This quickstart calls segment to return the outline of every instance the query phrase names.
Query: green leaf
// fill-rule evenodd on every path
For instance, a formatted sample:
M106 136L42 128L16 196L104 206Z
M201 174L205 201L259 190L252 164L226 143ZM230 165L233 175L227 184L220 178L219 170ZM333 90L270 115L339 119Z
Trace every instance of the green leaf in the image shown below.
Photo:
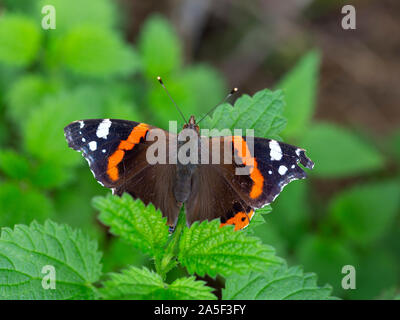
M398 262L395 257L386 250L386 248L380 247L373 247L362 256L358 265L354 266L356 271L356 290L347 290L346 294L346 298L353 299L375 299L379 297L384 290L396 285L400 279L399 274Z
M400 129L397 129L390 137L388 142L387 140L388 149L389 147L391 151L400 163Z
M89 199L91 199L95 196L104 195L109 191L96 182L90 170L86 166L75 170L63 170L69 172L70 177L67 181L71 184L51 191L54 201L55 213L56 213L54 218L60 223L67 224L74 228L78 227L84 230L91 237L100 241L104 239L107 236L103 226L96 221L96 211L90 206ZM111 250L112 245L108 241L105 250Z
M243 230L249 234L253 234L256 229L264 225L266 221L265 220L264 215L271 213L272 209L270 205L268 205L264 207L256 210L254 215L251 220L250 224Z
M222 295L222 300L314 300L330 299L332 288L327 285L320 287L317 284L317 276L312 273L306 273L305 275L300 267L293 267L289 268L285 265L269 267L265 272L261 273L251 272L245 275L234 275L227 278Z
M91 25L102 29L106 28L110 28L114 26L118 17L116 7L113 1L105 0L86 0L83 2L80 0L53 0L50 2L47 0L41 0L36 2L36 11L39 24L44 15L40 12L44 6L50 4L54 6L56 10L56 29L49 31L51 37L53 33L57 36L75 27L85 25Z
M178 261L185 266L190 274L196 273L201 276L207 274L213 277L218 274L225 276L236 272L242 274L254 270L262 270L272 265L278 264L282 261L274 255L273 248L262 244L258 238L248 236L244 233L239 231L235 232L231 226L220 227L220 221L217 219L210 222L204 221L201 223L197 222L193 223L191 227L185 229L180 239Z
M25 148L31 154L45 163L50 162L63 166L70 166L78 163L83 160L78 153L68 148L65 139L63 130L66 125L73 121L82 119L93 118L101 118L103 114L103 100L96 87L86 86L81 86L80 88L69 91L63 91L53 96L49 96L42 101L41 105L36 108L26 122L23 131L24 144Z
M346 236L353 241L366 245L377 240L384 235L385 235L394 222L400 206L400 184L396 181L386 181L384 182L363 184L343 191L335 197L330 205L330 212Z
M215 295L211 293L214 289L210 287L206 286L204 281L199 281L195 280L195 277L186 277L184 278L180 278L176 280L169 286L166 294L165 295L165 299L184 300L215 300L217 299Z
M20 126L24 126L25 122L20 120L26 118L31 114L33 110L40 105L43 98L49 94L57 91L58 87L56 84L36 74L28 74L23 76L13 83L6 97L7 98L8 106L7 113L16 125Z
M185 113L187 114L195 112L199 114L205 110L210 109L220 102L222 98L226 95L226 87L222 75L217 70L206 64L198 64L185 68L178 76L180 82L186 86L187 93L193 101L193 107L187 104L181 104L185 106Z
M280 82L277 87L283 89L286 101L286 105L283 114L283 116L287 119L288 125L285 129L282 134L286 138L297 138L302 135L306 131L314 112L317 89L318 72L320 61L320 54L314 50L306 54L298 63Z
M384 164L384 159L380 153L372 146L362 140L357 136L351 132L335 125L324 123L319 123L312 126L307 130L301 143L301 146L307 149L310 158L314 161L316 165L312 173L320 177L329 178L338 178L348 176L353 176L366 173L377 170L382 168Z
M30 1L28 2L24 0L2 0L2 5L8 10L14 12L18 12L31 13L34 9L35 3L37 1Z
M208 65L201 64L185 68L182 72L178 72L165 79L168 89L176 102L178 106L184 106L184 115L199 115L206 110L210 109L220 102L223 97L226 93L224 81L219 73ZM150 83L150 91L148 97L148 104L153 112L157 124L162 127L167 128L169 120L176 119L182 121L179 114L175 111L170 99L161 88L158 82L153 79Z
M153 205L145 206L141 200L133 200L130 195L124 193L122 197L109 195L105 197L98 197L94 198L93 203L94 207L100 211L99 219L103 223L111 227L110 231L114 234L120 236L136 247L140 249L144 252L154 256L160 256L163 252L163 248L167 242L169 233L165 218L163 218L161 212L155 209Z
M156 291L164 289L164 284L160 275L144 267L142 269L132 266L119 273L110 273L110 280L105 281L102 288L100 290L102 297L108 299L135 298L139 298L142 296L148 296L154 294Z
M12 230L8 228L3 228L0 237L0 298L5 299L93 299L95 294L92 283L97 281L101 273L100 254L97 250L97 243L91 240L80 231L74 230L67 226L48 221L43 226L35 222L29 226L18 225ZM42 281L46 274L42 272L44 266L53 266L55 270L56 289L43 289Z
M298 260L304 267L306 269L315 271L318 275L320 281L331 284L333 287L335 295L341 295L345 294L345 290L341 287L341 282L344 275L341 272L343 265L357 265L358 259L353 248L351 247L349 243L341 239L328 237L319 235L312 235L303 237L295 249L295 253Z
M70 172L63 167L56 163L49 161L51 162L42 162L36 165L32 171L30 175L30 180L36 187L44 189L53 189L59 187L65 186L73 177Z
M124 76L132 74L137 71L140 65L139 58L133 48L125 44L120 36L110 30L100 28L93 26L82 26L71 30L62 38L57 40L55 51L57 55L55 59L64 65L66 69L80 76L104 78L122 75Z
M175 31L169 22L169 21L159 15L152 15L145 23L142 27L139 40L139 49L147 76L154 80L157 75L166 76L173 71L179 68L182 60L181 45L180 41Z
M53 211L53 206L50 200L47 196L28 186L21 186L15 183L4 183L0 185L0 226L12 226L18 223L29 223L35 220L42 222L46 219L49 218Z
M40 28L40 24L35 21L23 16L8 14L4 14L0 16L0 62L4 63L11 66L20 67L24 67L30 65L36 57L40 48L41 37Z
M203 127L211 129L215 128L221 130L226 128L231 129L242 129L245 136L247 129L254 129L254 136L273 138L278 138L280 133L286 125L286 121L282 116L284 104L283 95L281 91L272 91L265 89L258 92L253 96L243 95L237 99L233 107L229 104L225 103L218 107L215 111L212 118L207 117L204 121Z
M268 218L267 223L257 226L254 231L254 235L260 239L262 243L267 244L273 247L275 251L278 256L288 256L288 242L286 238L282 236L276 224L272 223L271 217L276 215L275 211L274 214Z
M309 186L308 181L294 181L286 186L273 205L273 213L269 218L268 222L274 226L284 240L290 242L290 244L294 246L298 243L298 239L308 232L309 227L311 223L311 212L309 197L311 193ZM269 243L274 246L275 246L275 243Z
M104 252L103 267L104 272L111 272L116 270L120 270L124 268L129 265L138 266L146 265L148 262L148 256L144 254L138 249L134 247L127 241L123 239L118 237L114 237L111 241L107 241L106 247Z
M129 119L137 121L142 121L141 109L135 104L135 99L132 93L132 83L123 82L107 82L104 86L103 91L106 92L105 101L105 108L104 113L106 118L123 119Z
M212 300L217 298L210 292L214 289L206 286L204 281L196 281L194 277L182 278L177 279L169 285L163 282L161 276L156 273L145 268L140 269L132 266L120 273L114 273L110 274L110 280L103 282L104 287L99 290L105 299L147 299L176 300L183 299Z
M12 150L0 150L0 171L2 171L11 178L18 179L22 179L28 177L30 172L30 163L26 158Z

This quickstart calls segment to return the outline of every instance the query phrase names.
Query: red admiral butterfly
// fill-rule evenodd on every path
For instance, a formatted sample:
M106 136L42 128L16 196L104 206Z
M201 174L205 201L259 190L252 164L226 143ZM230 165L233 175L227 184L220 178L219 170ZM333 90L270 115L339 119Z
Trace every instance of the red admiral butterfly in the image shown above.
M200 145L218 143L222 156L226 150L234 156L232 163L214 163L210 161L195 163L183 163L179 159L177 163L155 164L149 163L146 156L148 150L156 141L149 138L152 129L159 129L165 134L167 144L173 141L179 140L177 135L146 124L124 120L106 119L94 119L77 121L68 125L64 130L69 147L82 152L87 161L94 176L101 185L112 189L117 196L127 191L134 198L139 198L146 204L153 203L167 218L168 224L174 228L182 204L185 204L187 221L189 225L197 220L209 220L220 218L221 226L229 224L235 226L236 231L248 225L256 209L271 203L288 183L296 179L304 179L307 175L298 164L299 162L307 168L312 169L314 165L301 148L273 140L256 137L230 136L226 145L226 137L201 137L194 116L183 127L193 133L199 145L197 151L200 155ZM235 170L252 162L246 175L237 175ZM178 154L184 143L178 141L177 148ZM252 148L249 148L249 139L252 143Z

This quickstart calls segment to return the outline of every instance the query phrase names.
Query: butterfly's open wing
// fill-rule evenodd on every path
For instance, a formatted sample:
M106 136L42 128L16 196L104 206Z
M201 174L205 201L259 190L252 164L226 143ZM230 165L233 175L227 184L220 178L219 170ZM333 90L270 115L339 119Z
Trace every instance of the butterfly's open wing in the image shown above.
M156 164L152 166L147 160L146 154L148 149L154 142L146 139L151 130L161 130L164 134L167 144L170 137L168 132L145 124L131 121L111 119L91 119L73 122L64 129L65 135L69 146L75 150L80 151L88 162L91 170L97 181L104 186L112 189L114 194L120 195L124 192L130 193L135 198L139 198L146 204L151 203L161 210L163 215L167 217L169 225L174 225L179 213L180 206L177 204L170 187L175 177L175 167L171 165Z
M210 165L206 164L200 165L193 178L196 183L192 183L195 187L186 205L188 223L198 220L210 219L221 217L222 224L234 224L236 230L247 226L255 210L272 202L289 182L298 179L304 179L306 175L299 163L308 168L313 169L313 162L306 157L304 150L294 146L272 140L260 138L252 138L254 147L250 148L246 137L231 137L228 144L223 143L227 137L217 137L209 139L211 145L214 139L219 139L221 148L229 148L228 152L234 154L232 163ZM221 160L224 152L220 151Z

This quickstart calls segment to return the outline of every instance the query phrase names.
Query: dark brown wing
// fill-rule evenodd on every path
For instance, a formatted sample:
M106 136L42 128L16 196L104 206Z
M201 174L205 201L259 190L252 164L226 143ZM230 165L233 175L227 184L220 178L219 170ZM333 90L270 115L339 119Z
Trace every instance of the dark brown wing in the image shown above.
M192 191L188 200L185 204L187 219L189 225L198 220L212 220L220 217L222 225L229 224L235 224L235 230L243 228L247 226L254 212L253 208L246 202L246 197L243 197L241 190L239 190L228 180L224 176L219 165L208 164L210 165L200 165L192 178Z
M219 140L221 164L201 164L193 178L194 189L191 196L185 205L189 224L196 220L212 219L220 217L222 224L234 224L236 230L247 226L255 210L272 202L289 182L298 179L304 179L306 175L302 168L298 165L299 162L306 167L312 169L313 165L312 161L306 157L303 149L273 140L260 138L234 137L216 137L208 140L212 151L213 140ZM233 160L231 164L222 162L224 154L231 153ZM253 148L250 144L253 139Z

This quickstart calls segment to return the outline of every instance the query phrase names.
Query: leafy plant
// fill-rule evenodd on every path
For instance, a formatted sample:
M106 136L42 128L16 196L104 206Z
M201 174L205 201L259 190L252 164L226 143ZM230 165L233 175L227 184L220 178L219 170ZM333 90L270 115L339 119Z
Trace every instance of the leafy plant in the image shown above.
M0 284L0 298L5 299L91 299L95 298L112 299L216 299L212 289L204 281L196 279L193 275L202 276L207 274L215 277L217 274L227 277L225 294L227 299L237 297L239 293L232 293L238 285L246 280L238 274L257 278L258 286L262 285L267 286L278 278L274 270L283 270L282 260L276 257L272 248L262 244L258 239L243 232L235 232L232 226L220 228L218 220L193 224L190 228L185 227L185 216L181 213L174 235L168 235L168 227L161 215L153 206L144 207L140 200L134 200L125 193L121 198L116 196L96 197L93 205L101 210L100 219L109 225L113 234L120 236L131 245L137 247L153 259L156 272L145 267L139 268L131 266L118 273L110 273L105 281L100 281L100 289L95 289L101 275L100 254L97 249L97 244L81 232L73 230L67 226L48 221L43 226L35 222L29 226L17 225L14 230L3 228L0 238L0 267L1 271ZM330 296L330 287L319 288L316 284L315 276L303 275L299 269L292 269L283 273L294 274L284 280L290 292L284 295L279 286L262 295L258 294L258 298L292 298L308 299L324 299ZM43 286L44 277L42 273L45 266L52 266L56 270L54 290L45 290ZM165 283L167 274L179 264L185 267L190 276L180 277L169 283ZM254 291L240 293L244 299L253 299ZM274 279L270 279L272 271Z
M242 276L234 276L227 279L226 287L223 291L223 299L232 300L250 299L255 300L295 300L318 299L327 299L331 298L331 286L317 287L316 274L304 274L299 267L288 268L284 265L269 267L265 273L257 273L251 272Z
M92 284L98 280L101 272L101 266L100 261L101 255L97 250L97 242L90 240L83 232L72 230L69 226L59 225L48 220L43 226L33 222L30 226L16 225L13 230L6 228L2 229L0 237L0 298L5 299L92 299L96 297L95 291ZM52 266L56 272L56 290L45 290L42 286L44 266Z
M28 298L40 297L44 299L63 298L80 298L129 299L216 299L212 289L204 281L195 278L207 275L212 277L221 276L227 278L227 297L242 275L252 275L266 286L271 280L265 275L276 267L282 265L283 260L275 256L274 249L253 235L254 228L264 223L261 214L252 230L235 232L232 226L220 227L220 220L196 222L188 229L185 225L185 214L181 213L174 233L170 236L166 220L152 205L146 206L139 200L133 200L127 193L120 197L110 195L94 198L92 205L101 212L99 218L102 223L110 227L110 232L119 237L151 258L155 271L145 267L128 266L119 273L110 273L105 281L101 281L99 291L95 286L99 279L100 262L93 243L88 240L81 240L84 236L79 232L73 231L68 227L47 221L43 227L34 222L30 227L18 226L12 231L4 229L1 238L1 268L6 275L0 283L0 289L4 291L3 298L13 298L19 295ZM251 107L259 116L252 127L277 136L284 123L284 119L280 115L284 104L281 93L264 90L251 97L247 96L240 98L234 108L225 104L218 108L213 118L208 120L211 124L224 122L228 127L236 127L241 115ZM315 277L304 276L300 273L303 283L300 288L309 294L295 294L299 287L298 280L295 276L287 279L288 285L293 287L293 298L327 298L331 295L329 287L319 288L315 282ZM53 265L61 277L56 280L56 292L47 293L41 287L39 271L45 265ZM24 248L26 254L41 254L44 258L34 260L35 265L28 273L29 278L13 276L25 272L16 261L25 258L13 247ZM270 294L260 295L261 298L290 298L290 294L283 295L272 290ZM167 276L174 270L185 270L186 276L181 276L171 281ZM76 285L75 291L59 284L60 281L66 285ZM252 293L248 292L243 298L253 298ZM35 290L26 291L26 283ZM63 272L68 265L70 274ZM84 281L83 287L78 280ZM92 277L87 277L90 270ZM270 212L268 208L262 212ZM13 281L10 287L10 277Z
M315 286L314 277L302 272L300 267L289 267L273 254L272 247L291 265L302 264L305 270L316 271L321 282L332 284L335 295L345 298L381 298L384 292L398 292L400 278L399 173L400 136L397 131L390 139L375 137L361 127L357 130L313 118L317 105L318 77L321 53L315 49L305 53L278 83L275 91L263 90L251 95L241 95L233 105L224 104L202 123L203 128L254 129L257 136L278 138L305 148L316 164L308 179L289 184L273 204L273 215L262 216L272 210L269 206L257 211L248 228L236 233L226 227L219 229L216 222L195 223L190 229L186 227L181 216L180 227L173 236L169 235L160 213L126 196L120 200L111 196L95 198L94 204L101 211L100 219L117 237L110 237L95 218L95 210L88 204L93 197L105 195L106 190L96 183L82 158L67 147L62 128L71 121L86 118L119 118L145 122L167 129L173 110L171 103L154 78L159 75L163 77L171 94L187 114L202 115L223 97L227 89L225 80L216 69L205 63L184 63L184 46L171 23L160 14L152 15L144 22L133 44L126 41L124 16L113 0L52 0L57 12L57 26L55 30L40 29L41 9L48 1L3 0L0 27L0 225L4 227L0 242L6 256L0 255L0 298L18 297L52 299L71 298L215 298L215 293L200 276L208 274L225 283L222 298L327 298L329 289ZM40 263L52 264L54 257L44 255L45 244L54 256L60 248L59 241L74 258L58 261L63 268L75 266L79 275L63 271L68 283L58 282L56 291L42 289ZM341 285L341 267L349 263L357 269L357 290L342 290ZM103 275L98 258L84 261L95 271L92 278L77 266L83 263L75 253L89 249L103 254ZM242 253L246 247L250 255L233 256L219 241L226 241ZM204 240L207 246L196 246L195 236L203 237L206 233L214 237ZM258 284L253 291L244 284L249 278ZM22 258L28 263L26 268L12 262ZM289 285L279 292L274 283ZM33 253L29 237L39 246ZM40 260L31 261L31 254L40 256ZM87 236L73 228L85 229ZM157 226L154 236L149 234Z

